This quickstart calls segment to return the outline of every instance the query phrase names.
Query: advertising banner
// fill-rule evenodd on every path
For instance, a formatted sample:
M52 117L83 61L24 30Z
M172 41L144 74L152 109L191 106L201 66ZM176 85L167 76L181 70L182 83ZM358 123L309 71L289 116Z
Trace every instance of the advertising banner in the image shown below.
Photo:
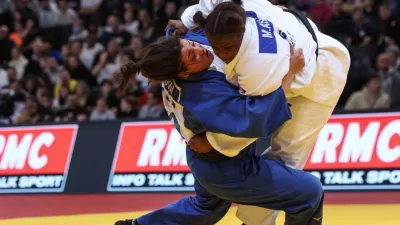
M122 123L118 142L116 147L112 170L110 176L107 191L193 191L194 178L187 167L185 149L186 144L171 122L144 122Z
M74 148L75 139L78 129L78 125L55 125L53 126L34 126L18 127L0 128L0 193L12 193L63 192L65 186L71 158Z
M400 190L400 113L375 113L373 114L360 114L336 115L331 118L319 135L306 165L305 169L320 178L326 190ZM186 164L185 153L185 143L171 122L134 122L130 123L122 123L108 184L107 191L112 192L137 191L191 191L194 180Z
M321 179L326 190L400 190L400 113L380 113L378 114L362 114L336 115L331 118L329 122L320 133L305 168Z

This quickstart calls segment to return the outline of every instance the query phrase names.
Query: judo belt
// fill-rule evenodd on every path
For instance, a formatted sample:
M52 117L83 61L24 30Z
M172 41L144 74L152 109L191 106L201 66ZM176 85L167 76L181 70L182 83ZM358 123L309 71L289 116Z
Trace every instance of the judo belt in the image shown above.
M296 11L288 9L283 9L283 11L293 14L296 17L301 21L312 36L313 40L316 42L317 46L316 53L315 51L316 57L317 60L318 58L318 41L315 33L310 23L307 18L303 13Z
M210 152L206 153L199 153L195 151L191 150L195 156L197 158L203 161L210 162L219 162L226 161L232 158L230 157L229 157L213 149Z

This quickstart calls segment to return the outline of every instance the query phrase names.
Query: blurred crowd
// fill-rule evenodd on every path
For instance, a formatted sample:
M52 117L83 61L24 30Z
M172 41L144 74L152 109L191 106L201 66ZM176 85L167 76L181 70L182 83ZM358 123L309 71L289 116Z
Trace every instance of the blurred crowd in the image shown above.
M164 29L170 19L178 19L186 7L199 1L194 0L20 0L0 0L0 119L2 123L31 123L57 121L72 121L126 119L157 119L167 116L162 104L160 83L149 82L139 74L129 85L126 96L119 98L116 93L115 74L124 63L140 58L140 50L164 34ZM399 0L380 1L376 0L293 0L283 1L271 0L273 4L282 5L304 12L316 23L323 32L339 40L349 48L352 58L352 64L346 87L338 106L347 110L363 110L395 108L400 107L400 13Z

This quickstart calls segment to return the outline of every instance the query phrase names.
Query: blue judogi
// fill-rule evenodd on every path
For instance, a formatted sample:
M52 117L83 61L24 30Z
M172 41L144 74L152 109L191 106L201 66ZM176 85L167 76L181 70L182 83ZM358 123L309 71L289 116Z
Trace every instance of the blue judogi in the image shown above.
M230 207L232 202L285 211L287 225L303 225L320 224L320 215L322 211L323 190L320 181L309 173L289 168L280 162L269 158L263 158L255 154L257 142L253 142L234 157L217 162L204 161L187 147L186 151L188 164L196 180L194 185L196 197L186 197L163 208L152 212L137 219L138 225L156 225L160 224L173 225L209 225L217 223L226 213ZM188 78L164 82L164 104L178 131L187 139L195 135L209 131L217 133L223 133L233 137L267 137L275 131L286 121L292 117L282 87L267 96L254 97L241 95L238 90L227 82L223 73L212 70L207 70L193 75ZM202 43L201 34L193 34L184 38ZM220 154L214 150L202 156L211 157Z

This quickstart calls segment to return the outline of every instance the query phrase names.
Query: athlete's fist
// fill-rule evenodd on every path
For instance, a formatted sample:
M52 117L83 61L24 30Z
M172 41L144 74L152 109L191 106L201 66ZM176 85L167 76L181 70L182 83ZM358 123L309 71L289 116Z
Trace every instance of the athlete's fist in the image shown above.
M297 51L293 53L293 50L291 46L290 68L290 71L295 74L300 73L302 69L303 69L305 64L305 60L302 49L295 50Z
M189 148L197 152L202 153L206 153L210 152L213 148L209 142L204 132L203 134L197 135L193 137L192 138L188 143Z
M182 22L183 21L177 20L169 20L167 25L165 29L166 32L170 27L171 29L171 26L174 30L174 35L179 34L185 34L188 30Z

